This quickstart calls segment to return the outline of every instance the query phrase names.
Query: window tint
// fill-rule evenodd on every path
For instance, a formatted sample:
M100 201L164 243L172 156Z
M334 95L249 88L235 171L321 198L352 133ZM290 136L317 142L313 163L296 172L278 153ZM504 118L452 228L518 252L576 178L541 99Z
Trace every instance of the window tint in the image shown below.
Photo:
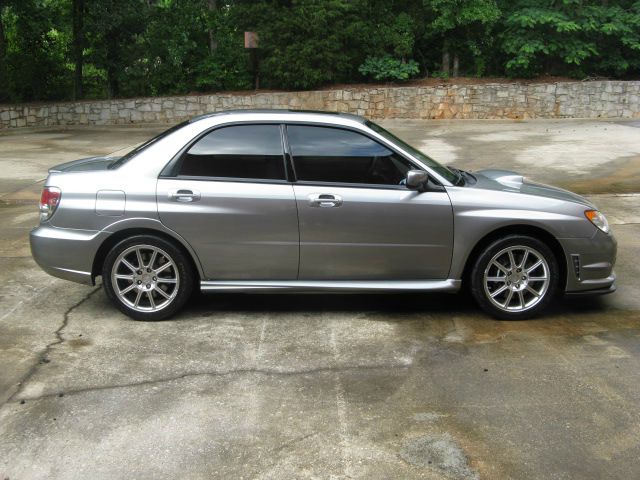
M293 125L289 125L287 129L289 142L298 180L310 181L395 185L403 184L407 172L412 168L410 163L384 146L361 134L351 131L337 128Z
M209 133L192 146L182 158L178 175L189 176L222 177L256 179L285 179L283 152L279 125L239 125L220 128Z
M180 129L189 123L189 121L185 121L172 127L168 129L156 136L137 146L131 150L125 155L121 157L110 165L109 165L108 169L116 169L158 141L162 139L172 133Z
M399 138L373 122L367 121L366 125L377 133L381 135L391 142L399 146L424 163L428 165L453 184L456 184L459 180L457 175L446 167L440 164L412 146L408 144Z

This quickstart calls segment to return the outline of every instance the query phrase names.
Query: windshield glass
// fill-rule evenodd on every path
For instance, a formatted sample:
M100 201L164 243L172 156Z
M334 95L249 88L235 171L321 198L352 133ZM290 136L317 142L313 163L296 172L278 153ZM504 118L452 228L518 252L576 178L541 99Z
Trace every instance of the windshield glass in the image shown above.
M437 162L425 154L410 145L378 125L370 121L366 121L367 126L391 142L397 145L422 162L454 185L458 183L459 175L453 171Z
M159 140L181 128L190 122L186 121L169 128L158 135L142 143L114 162L109 166L109 169L115 169L119 167L138 154Z

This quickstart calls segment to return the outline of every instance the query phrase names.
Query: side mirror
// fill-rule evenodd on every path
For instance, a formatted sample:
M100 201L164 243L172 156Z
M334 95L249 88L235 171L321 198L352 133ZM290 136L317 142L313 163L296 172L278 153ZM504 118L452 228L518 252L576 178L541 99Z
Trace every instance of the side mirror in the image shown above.
M408 170L406 178L406 185L408 189L421 191L425 188L429 179L428 173L422 170Z

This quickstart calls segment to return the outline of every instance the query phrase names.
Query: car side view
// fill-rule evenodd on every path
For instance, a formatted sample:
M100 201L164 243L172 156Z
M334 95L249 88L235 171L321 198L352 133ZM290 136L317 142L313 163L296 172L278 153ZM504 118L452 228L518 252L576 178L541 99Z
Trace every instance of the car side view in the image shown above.
M558 294L600 294L614 291L616 243L605 217L586 199L565 190L528 181L514 172L498 170L466 171L441 165L373 122L348 114L277 110L241 110L204 115L175 126L120 157L96 157L69 162L50 169L40 201L41 222L30 234L32 254L37 263L50 275L92 285L100 275L106 294L121 311L138 321L169 318L186 304L194 290L226 292L400 292L455 292L466 286L482 309L498 319L524 319L541 313Z

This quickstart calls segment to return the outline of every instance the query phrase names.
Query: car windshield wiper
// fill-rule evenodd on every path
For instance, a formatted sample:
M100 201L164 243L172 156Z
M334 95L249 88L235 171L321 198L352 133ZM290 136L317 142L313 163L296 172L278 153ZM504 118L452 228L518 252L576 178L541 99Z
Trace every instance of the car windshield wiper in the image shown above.
M460 169L458 169L464 177L466 185L467 183L472 185L476 183L477 179L475 175L468 171Z
M463 171L457 168L450 166L446 167L456 175L456 180L454 184L457 186L462 186L466 183L464 178Z

